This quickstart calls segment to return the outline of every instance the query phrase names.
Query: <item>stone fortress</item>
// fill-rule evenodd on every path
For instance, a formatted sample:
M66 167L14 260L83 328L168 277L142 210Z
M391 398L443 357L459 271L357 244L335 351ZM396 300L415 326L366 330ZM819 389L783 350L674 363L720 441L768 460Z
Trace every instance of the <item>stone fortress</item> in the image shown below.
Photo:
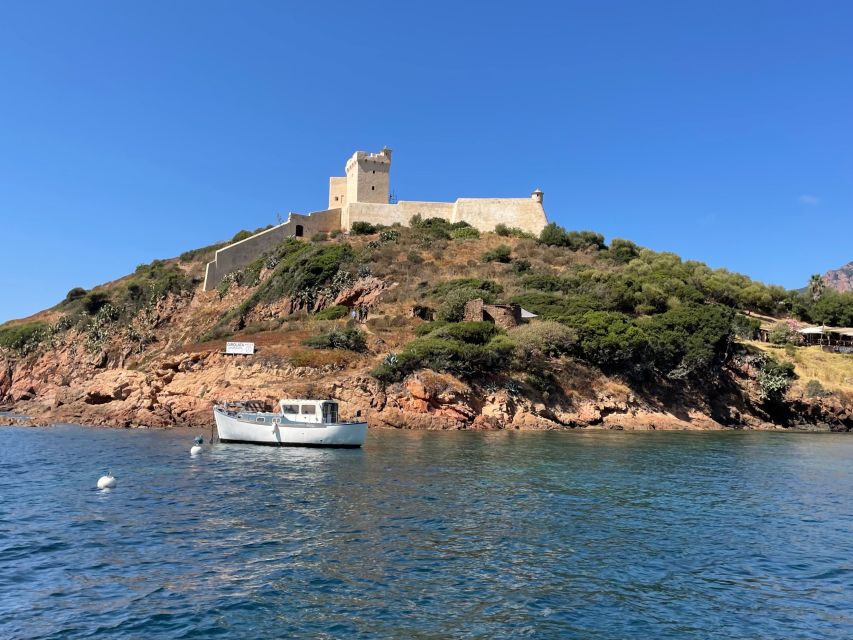
M543 192L537 189L528 198L460 198L453 202L402 201L391 203L390 184L391 150L386 148L377 153L357 152L345 164L345 176L329 178L328 209L305 214L290 213L286 222L218 250L213 261L207 264L204 285L204 291L214 289L226 274L242 268L289 237L310 237L317 232L349 231L355 222L388 225L397 223L406 226L417 213L423 218L441 218L453 223L463 221L483 232L492 231L499 224L518 228L537 235L547 223L543 202Z

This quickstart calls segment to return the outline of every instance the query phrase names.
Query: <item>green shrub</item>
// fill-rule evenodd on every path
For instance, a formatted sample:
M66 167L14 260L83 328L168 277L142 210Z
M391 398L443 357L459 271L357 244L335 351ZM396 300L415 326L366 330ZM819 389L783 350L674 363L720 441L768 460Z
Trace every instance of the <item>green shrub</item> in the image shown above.
M574 231L568 232L562 227L552 222L545 226L540 233L539 242L544 245L567 247L574 251L578 251L593 248L597 250L601 250L606 248L604 237L600 234L590 231Z
M517 227L509 227L505 224L501 223L495 226L495 233L500 236L505 237L525 238L530 239L535 239L536 236Z
M335 305L322 310L315 314L315 318L319 320L336 320L344 318L348 316L351 310L345 305Z
M377 233L379 229L379 226L363 221L358 221L351 224L350 233L353 235L371 235Z
M430 322L426 322L417 326L415 329L415 334L418 336L424 336L429 334L436 330L449 324L447 321L439 320Z
M451 291L455 289L477 289L483 291L485 295L493 296L503 292L503 287L493 280L472 278L463 278L442 282L433 289L432 293L435 297L440 298L445 296Z
M621 239L613 239L607 252L607 257L617 263L625 264L639 256L639 247L634 243L630 241ZM603 236L601 243L603 246Z
M471 225L463 221L452 223L445 219L436 217L424 219L420 214L415 214L410 220L410 227L433 239L451 239L453 232L458 230L472 228Z
M479 230L473 227L461 227L463 228L451 229L450 234L451 238L456 239L472 239L479 238L480 234Z
M818 380L812 379L806 384L805 393L806 397L815 398L824 397L830 395L830 394Z
M648 341L648 358L658 371L673 379L677 379L715 373L725 358L734 335L734 311L721 305L682 305L664 313L639 319L637 323L642 329Z
M493 249L482 254L481 258L483 262L490 262L509 263L511 260L511 248L506 245L499 245Z
M514 345L505 335L498 335L485 345L470 344L456 340L429 336L417 339L409 343L402 352L373 370L371 375L383 381L390 382L401 380L407 375L419 369L430 369L435 371L446 372L467 378L501 371L508 366Z
M567 232L564 228L553 222L551 222L544 227L540 233L539 242L542 244L550 246L568 246Z
M521 363L527 362L537 358L558 356L571 353L575 350L578 339L578 334L576 330L558 322L545 320L539 321L513 328L509 332L509 336L515 344L515 358Z
M26 355L36 350L50 335L50 328L45 322L39 321L25 323L0 326L0 347L16 352L22 355Z
M365 333L359 329L354 327L350 328L337 328L333 329L327 333L307 338L303 341L303 345L318 349L338 349L362 352L366 350L367 346Z
M87 290L80 287L76 287L69 290L65 298L65 302L72 302L79 299L84 298L87 294Z
M311 242L323 242L328 240L329 235L325 232L318 232L313 234L311 238Z
M646 356L648 349L648 339L642 330L625 314L614 312L590 311L576 319L574 326L579 336L579 345L582 356L587 360L610 372L630 372L637 367L643 368L646 362Z
M433 329L429 334L431 337L456 340L470 344L484 345L499 333L499 329L492 323L480 321L475 322L469 322L447 323L440 327Z

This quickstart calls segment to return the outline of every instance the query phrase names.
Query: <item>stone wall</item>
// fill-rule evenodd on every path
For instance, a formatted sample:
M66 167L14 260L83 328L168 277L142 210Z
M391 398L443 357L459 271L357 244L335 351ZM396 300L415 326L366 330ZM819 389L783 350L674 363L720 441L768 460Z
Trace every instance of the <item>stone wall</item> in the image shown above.
M318 232L328 232L341 228L341 209L331 209L311 213L306 215L291 213L285 223L276 226L216 251L214 260L207 264L203 289L207 291L214 289L226 274L242 268L253 261L262 254L273 249L288 237L309 237Z
M517 227L537 236L548 222L542 205L532 198L501 199L460 199L453 203L413 201L401 201L396 204L377 204L352 202L345 207L341 220L343 230L348 230L354 222L362 221L377 224L391 225L397 223L407 226L412 216L419 214L424 218L438 217L453 222L463 221L483 232L493 231L495 226L502 223L510 227Z
M533 234L538 235L547 224L547 219L542 204L532 197L530 198L488 198L474 199L470 198L458 199L455 204L453 222L463 221L482 231L493 231L498 224L504 224L509 227L516 227Z

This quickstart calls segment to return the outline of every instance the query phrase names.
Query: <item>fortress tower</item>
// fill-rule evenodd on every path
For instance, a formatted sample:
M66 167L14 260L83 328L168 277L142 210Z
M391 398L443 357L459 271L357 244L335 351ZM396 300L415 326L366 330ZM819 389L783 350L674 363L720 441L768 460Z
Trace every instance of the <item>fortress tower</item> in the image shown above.
M400 200L392 204L389 200L389 180L392 151L386 147L376 154L357 150L345 164L345 176L336 176L329 179L328 208L307 214L290 213L286 222L217 250L214 259L207 265L204 290L215 288L225 275L245 266L264 253L272 250L288 237L311 238L314 234L338 231L348 232L356 222L380 225L407 225L415 214L424 219L441 218L453 223L464 222L483 232L493 231L499 224L519 228L531 234L538 234L547 223L543 204L544 194L538 188L527 198L459 198L453 202L415 201Z
M329 185L329 209L336 208L342 208L351 203L361 203L388 204L390 191L389 181L391 158L392 151L386 147L378 153L357 152L346 162L345 169L346 177L331 177Z

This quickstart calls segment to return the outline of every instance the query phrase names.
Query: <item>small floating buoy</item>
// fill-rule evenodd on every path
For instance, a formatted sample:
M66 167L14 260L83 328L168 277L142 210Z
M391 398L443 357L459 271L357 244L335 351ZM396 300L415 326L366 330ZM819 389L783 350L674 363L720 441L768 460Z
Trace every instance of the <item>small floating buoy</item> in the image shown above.
M202 452L202 447L199 445L193 445L190 450L191 455L196 455Z
M109 471L108 474L99 478L97 482L97 489L110 489L115 488L117 483L116 479L112 475Z

